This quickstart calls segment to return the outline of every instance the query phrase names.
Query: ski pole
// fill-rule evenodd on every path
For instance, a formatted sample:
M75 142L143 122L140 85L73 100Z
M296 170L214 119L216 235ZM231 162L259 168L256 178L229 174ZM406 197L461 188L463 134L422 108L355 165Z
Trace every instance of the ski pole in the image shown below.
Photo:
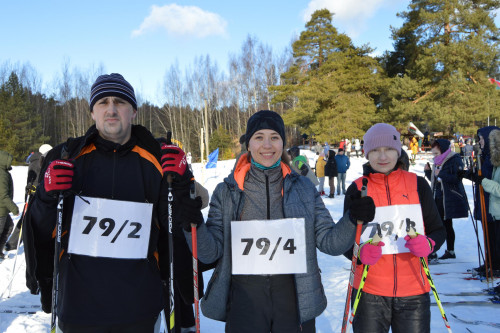
M350 308L351 295L353 287L355 274L357 263L359 247L361 235L362 231L363 221L358 220L356 228L355 241L353 249L353 255L351 265L351 269L346 298L342 329L342 333L348 332L348 320L349 316ZM367 187L368 179L364 177L362 181L361 195L362 197L366 196L367 192Z
M173 333L175 325L175 312L174 289L174 258L173 253L174 249L173 244L173 235L172 231L173 225L173 190L172 186L173 176L171 173L167 173L168 195L168 203L167 207L168 215L168 238L169 260L169 279L168 283L169 297L169 314L168 327L170 332ZM167 143L168 145L172 144L171 135L172 137L172 132L168 131L167 134Z
M23 212L21 218L21 223L19 235L17 243L16 252L13 266L12 271L12 277L9 283L8 288L8 294L7 298L10 298L13 281L14 278L16 265L17 259L19 252L20 241L22 236L22 229L26 212L28 205L28 201L26 201L24 207Z
M425 274L428 280L430 287L433 292L435 298L445 325L449 333L452 333L452 331L447 318L443 307L438 294L432 278L426 261L424 257L419 257L420 261ZM407 220L407 225L406 229L408 236L413 239L413 238L417 237L416 231L411 225L409 220Z
M485 274L486 280L489 289L489 280L488 273L490 273L493 288L493 276L491 256L491 251L489 239L488 227L487 214L485 202L485 197L484 190L481 184L477 184L479 185L481 211L483 232L483 236L486 250L485 267ZM482 171L480 159L479 155L478 162L478 175L482 177Z
M467 203L468 209L472 222L473 226L476 236L478 252L478 258L479 268L481 265L481 257L484 263L484 259L485 260L481 244L480 245L480 240L479 238L477 221L474 216L470 207L467 195L464 190ZM474 186L472 186L473 196L473 198L477 197L475 195Z
M193 268L193 279L194 297L196 333L200 333L200 327L199 306L199 298L198 267L197 241L197 226L195 223L191 223L192 252ZM190 185L190 195L191 199L195 199L196 195L195 188L194 177Z
M352 310L350 319L349 320L349 325L353 324L354 317L361 297L363 288L366 280L370 265L365 265L363 271L363 272L360 283L354 302ZM380 224L377 223L377 232L369 243L370 243L376 246L379 244L382 239L382 236Z
M56 223L55 245L53 278L52 295L51 324L51 333L55 333L57 325L56 321L57 317L57 300L59 288L58 284L59 280L59 254L61 250L62 218L63 220L63 204L64 196L62 192L59 191L57 208L56 215L57 216ZM65 146L63 147L61 153L61 159L68 159L68 153Z

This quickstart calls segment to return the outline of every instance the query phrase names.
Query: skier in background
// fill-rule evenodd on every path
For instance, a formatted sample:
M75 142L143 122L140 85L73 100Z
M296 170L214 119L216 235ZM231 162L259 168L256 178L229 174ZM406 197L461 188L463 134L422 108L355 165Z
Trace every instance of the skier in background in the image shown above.
M14 189L12 177L10 173L13 157L12 155L5 151L0 151L0 260L4 259L3 249L11 232L14 225L12 219L9 214L10 212L16 216L19 215L19 209L13 200L14 193Z
M453 219L468 217L468 204L465 190L459 176L459 172L464 169L463 163L458 153L451 152L450 141L444 139L437 139L431 146L431 151L434 155L433 164L432 169L429 163L424 166L425 177L431 181L431 187L438 210L446 230L446 243L447 247L443 255L438 259L456 259L454 243L455 245L455 234L453 226ZM437 258L437 254L434 250L429 256L429 260L433 260Z

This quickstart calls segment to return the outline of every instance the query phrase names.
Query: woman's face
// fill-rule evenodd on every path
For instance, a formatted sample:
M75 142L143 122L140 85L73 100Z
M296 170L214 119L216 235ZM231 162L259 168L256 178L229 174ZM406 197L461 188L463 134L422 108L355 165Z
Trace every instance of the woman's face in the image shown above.
M437 156L441 154L441 152L438 146L436 146L431 149L431 153L435 156Z
M368 160L371 166L375 171L386 174L386 175L390 173L395 167L399 156L398 151L393 148L387 147L380 147L370 151L368 155Z
M484 137L480 135L479 136L479 144L481 149L484 149L485 141L484 142Z
M283 141L280 135L276 131L269 129L263 129L254 133L250 139L248 148L254 161L266 167L269 167L273 165L279 160L282 155L283 151Z

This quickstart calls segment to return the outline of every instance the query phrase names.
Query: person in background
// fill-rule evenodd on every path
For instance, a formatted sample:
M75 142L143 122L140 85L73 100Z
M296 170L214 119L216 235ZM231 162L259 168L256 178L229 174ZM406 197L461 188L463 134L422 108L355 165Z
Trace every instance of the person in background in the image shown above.
M473 152L473 148L471 139L467 139L466 143L463 148L464 152L464 156L465 164L467 169L471 169L473 165L473 155L472 157Z
M315 165L315 173L317 178L318 178L319 184L318 193L319 191L320 195L325 195L324 187L325 179L325 167L326 165L325 156L323 152L322 151L319 155Z
M284 149L286 142L284 122L279 114L273 111L262 110L249 117L246 130L248 153L240 157L236 168L222 183L218 184L211 198L210 207L206 223L200 223L197 230L199 259L205 263L218 262L201 303L201 308L205 317L226 322L225 332L252 333L258 332L297 333L315 332L315 318L324 311L327 302L321 281L317 258L316 249L331 255L339 255L353 245L357 219L366 223L373 219L374 207L372 197L355 198L348 208L348 212L335 224L314 185L290 169L287 155ZM263 221L278 234L284 232L281 223L290 223L283 218L300 219L306 232L304 236L306 273L294 274L269 274L262 271L262 265L255 265L251 274L234 274L234 265L243 254L235 248L236 244L231 240L235 224L239 224L243 234L252 232L255 220ZM282 261L277 261L272 265L279 268L286 264ZM292 260L291 266L298 265L297 260ZM186 238L190 243L190 237L186 233Z
M379 123L372 126L364 135L365 153L369 163L364 169L363 176L354 181L348 188L344 201L344 212L348 210L353 199L360 196L363 178L367 178L367 195L373 197L376 207L376 221L386 221L396 224L407 215L401 212L408 208L413 210L416 204L422 218L413 218L414 227L420 231L415 238L410 238L406 233L395 228L392 234L383 235L382 241L376 245L371 243L369 230L360 250L358 259L363 263L357 266L354 280L353 301L359 288L363 271L366 265L370 265L353 323L353 332L388 332L391 328L393 333L430 333L430 287L419 258L425 257L444 242L445 231L433 199L431 189L425 179L406 171L399 160L401 149L400 134L392 125ZM352 250L344 255L351 260ZM397 246L397 242L404 245L404 251ZM390 218L394 213L400 216ZM390 236L399 234L399 238Z
M491 210L489 206L491 201L489 192L485 190L484 193L484 200L486 211L486 217L483 217L481 211L481 198L479 188L479 186L484 178L492 180L494 167L492 160L490 146L491 148L490 133L494 130L500 130L500 128L496 126L487 126L477 130L477 134L478 138L476 159L479 160L481 168L481 176L479 176L479 168L475 168L462 172L461 176L473 181L475 197L474 198L474 218L479 221L486 220L488 231L488 235L495 235L495 228L496 230L495 220L491 214ZM490 237L490 246L485 250L492 254L492 265L494 270L500 270L500 255L494 255L495 250L498 246L496 237ZM484 276L486 273L485 266L481 265L473 269Z
M25 202L29 204L29 199L33 196L40 181L39 176L42 165L44 159L47 154L53 147L48 144L42 144L37 152L33 152L30 156L28 170L27 180L27 184L25 188ZM21 216L6 244L5 245L5 251L9 251L17 249L17 245L20 237L21 228L23 221L23 216Z
M345 154L344 156L344 151L342 148L338 148L338 153L335 157L336 162L337 166L338 175L337 178L337 195L340 195L341 187L342 189L342 194L345 194L346 192L345 182L346 178L346 173L350 166L350 159Z
M4 259L3 249L11 232L14 225L9 213L11 213L16 216L19 215L19 209L13 200L14 193L14 189L12 177L10 173L13 157L12 155L5 151L0 151L0 260Z
M493 221L489 230L490 246L490 250L492 262L492 268L496 277L498 277L498 272L500 269L500 129L492 129L488 136L490 156L493 169L491 175L491 179L476 175L475 182L483 186L484 191L489 194L489 212L493 219ZM494 291L498 294L500 291L500 286L496 286Z
M430 180L434 198L438 211L446 229L446 240L447 248L444 254L438 259L452 259L456 258L455 250L454 246L455 242L455 234L453 226L453 219L468 217L468 204L465 191L459 175L464 168L462 160L459 154L451 151L450 141L443 139L438 139L431 144L431 151L434 155L433 164L432 169L428 162L424 168L425 176ZM430 260L436 259L437 255L436 250L429 256Z
M351 154L352 148L352 144L351 140L350 140L346 138L345 143L345 154L349 159Z
M329 187L330 189L328 198L334 198L335 188L335 179L338 175L337 166L335 156L336 154L334 150L330 150L327 157L327 161L325 167L325 176L327 176L329 180Z
M290 156L291 162L291 166L292 170L305 177L309 179L315 186L319 185L319 181L309 166L308 161L306 157L302 155L300 155L300 151L299 147L295 146L289 149L288 152Z
M357 138L356 137L354 144L354 148L356 153L356 157L358 157L362 156L361 148L361 144L359 139Z
M418 153L418 148L419 148L417 139L414 137L413 137L410 142L409 146L411 151L411 158L410 160L412 164L415 164L416 157Z
M330 149L330 147L327 141L325 141L324 151L324 155L327 156Z

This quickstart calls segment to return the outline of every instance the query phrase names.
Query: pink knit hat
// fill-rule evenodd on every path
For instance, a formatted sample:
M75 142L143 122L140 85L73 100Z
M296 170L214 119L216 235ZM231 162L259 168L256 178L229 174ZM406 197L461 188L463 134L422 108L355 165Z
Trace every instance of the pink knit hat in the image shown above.
M401 149L402 145L400 139L400 134L394 126L384 123L377 123L370 128L365 134L363 138L364 142L364 146L363 146L366 157L370 151L376 149L380 147L389 147L394 149L398 152L398 156L402 155L401 154Z

